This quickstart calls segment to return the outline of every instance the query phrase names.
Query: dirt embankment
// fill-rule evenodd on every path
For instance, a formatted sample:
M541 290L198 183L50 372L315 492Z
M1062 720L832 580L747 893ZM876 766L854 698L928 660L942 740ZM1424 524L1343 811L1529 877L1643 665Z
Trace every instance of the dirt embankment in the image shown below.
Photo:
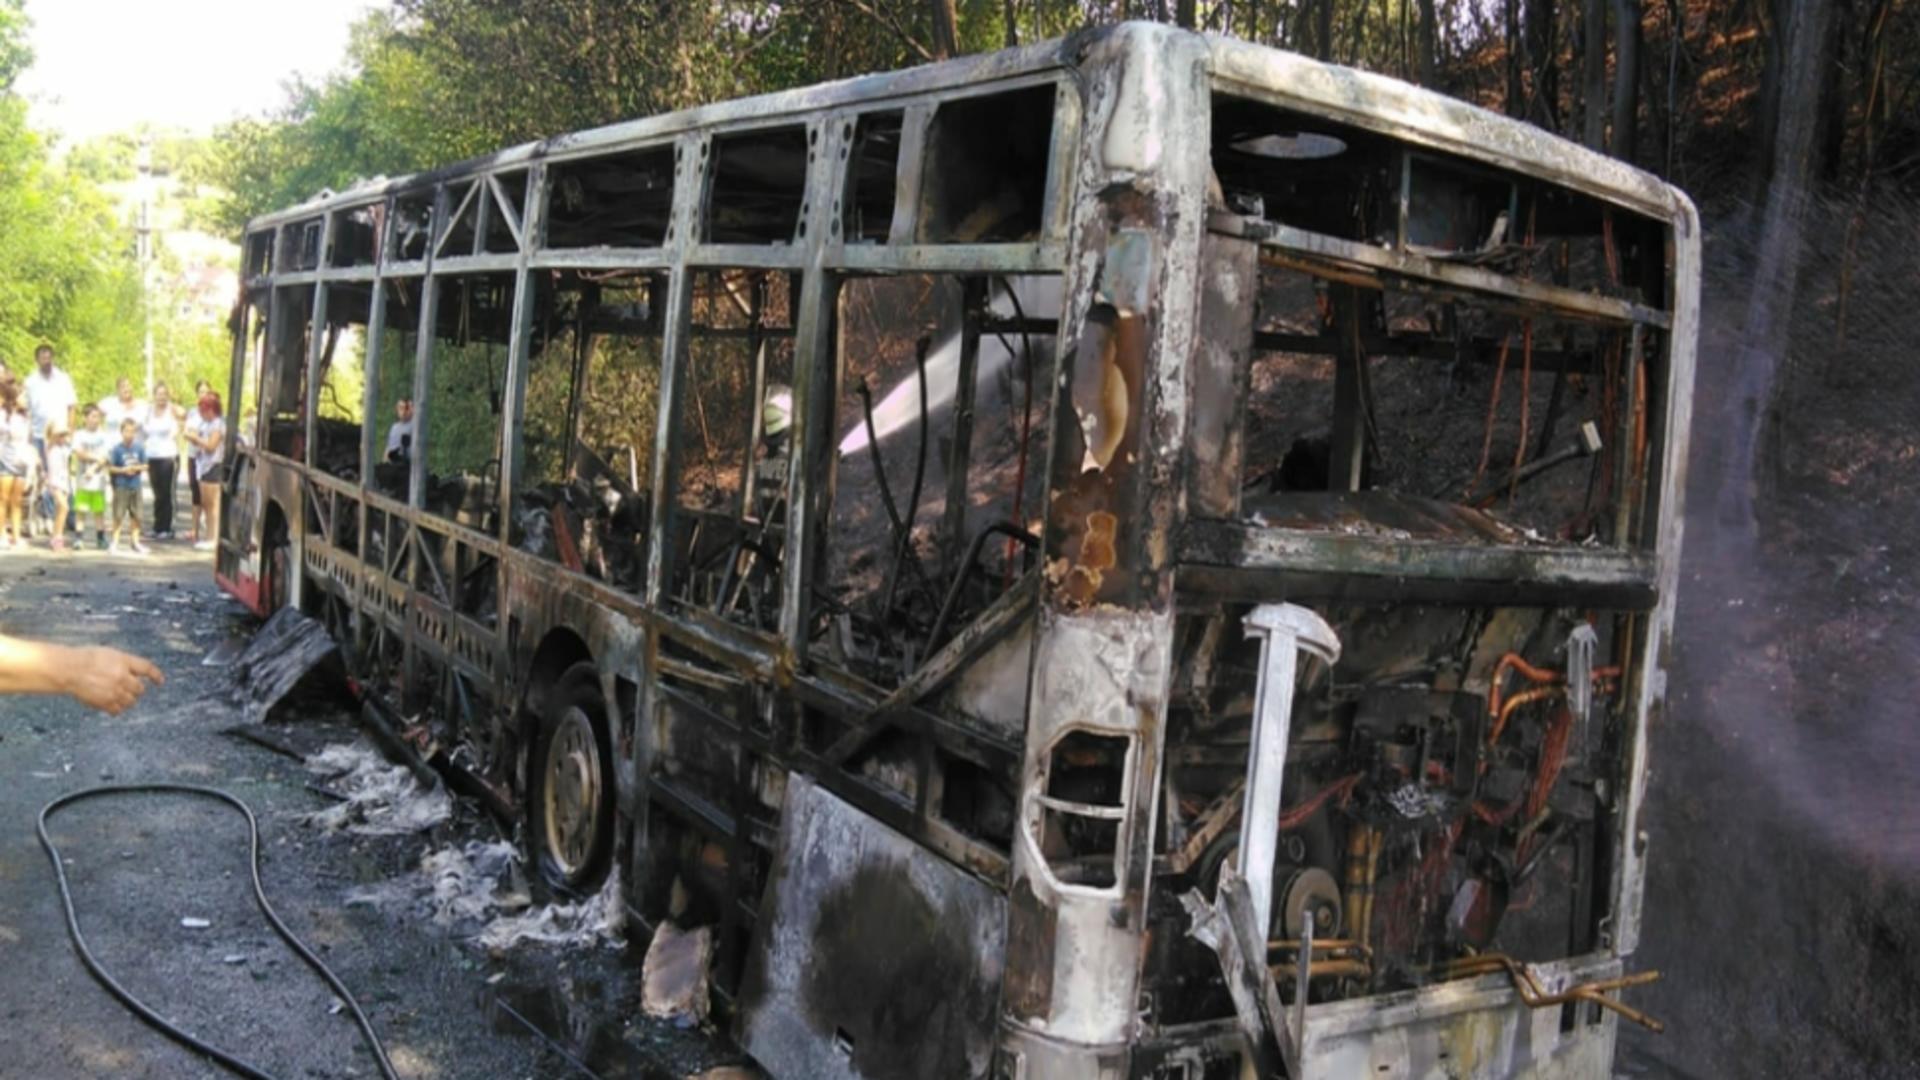
M1915 721L1920 692L1920 531L1920 366L1914 362L1912 314L1920 289L1920 206L1879 203L1856 225L1851 202L1812 205L1796 301L1773 341L1741 341L1751 230L1737 213L1708 233L1709 266L1680 610L1668 713L1654 736L1654 778L1647 822L1652 854L1640 964L1668 973L1642 1002L1672 1024L1666 1037L1627 1034L1622 1070L1639 1075L1872 1077L1914 1074L1920 1065L1920 733ZM1761 419L1753 521L1730 520L1715 511L1719 486L1744 467L1721 459L1730 431ZM1778 351L1776 404L1762 417L1751 416L1729 388L1738 380L1728 361L1751 348Z

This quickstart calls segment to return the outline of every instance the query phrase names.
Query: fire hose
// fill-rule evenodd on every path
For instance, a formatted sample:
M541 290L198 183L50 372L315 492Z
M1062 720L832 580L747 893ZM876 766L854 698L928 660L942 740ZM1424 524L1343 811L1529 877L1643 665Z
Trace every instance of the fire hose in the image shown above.
M90 975L141 1020L175 1042L215 1062L233 1073L256 1080L274 1080L273 1075L237 1056L209 1044L167 1020L133 994L109 974L94 955L80 929L63 861L48 832L48 820L58 811L79 801L106 796L140 794L179 794L219 800L240 812L248 822L251 879L256 905L279 936L310 967L317 972L352 1015L386 1080L399 1080L383 1044L364 1011L337 975L282 921L265 895L260 872L260 848L258 822L251 808L238 797L213 787L172 783L106 784L78 790L52 800L40 812L37 825L38 837L53 866L68 929L76 951Z

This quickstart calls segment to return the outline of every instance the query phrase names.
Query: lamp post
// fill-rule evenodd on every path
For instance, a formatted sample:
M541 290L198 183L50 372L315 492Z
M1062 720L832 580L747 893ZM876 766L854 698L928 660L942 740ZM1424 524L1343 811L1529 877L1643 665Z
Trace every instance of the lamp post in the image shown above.
M144 382L142 392L150 394L154 383L154 347L151 311L153 239L151 220L152 186L152 135L142 134L136 153L139 201L137 228L137 254L140 270L143 335Z

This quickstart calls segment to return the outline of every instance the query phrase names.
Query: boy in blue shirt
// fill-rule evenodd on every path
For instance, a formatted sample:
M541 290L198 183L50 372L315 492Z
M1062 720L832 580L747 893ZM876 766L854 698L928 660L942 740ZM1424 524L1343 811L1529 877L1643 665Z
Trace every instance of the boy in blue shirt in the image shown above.
M122 421L120 428L121 440L108 453L108 472L112 478L111 553L120 552L120 531L123 523L131 530L131 552L138 555L147 555L148 549L141 544L139 521L142 479L147 471L147 457L144 447L139 443L140 425L131 418Z

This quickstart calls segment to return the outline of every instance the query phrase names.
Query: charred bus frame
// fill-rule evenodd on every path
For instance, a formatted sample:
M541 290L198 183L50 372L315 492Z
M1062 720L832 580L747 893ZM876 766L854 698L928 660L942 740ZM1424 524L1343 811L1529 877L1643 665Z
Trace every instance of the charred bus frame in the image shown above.
M422 737L469 749L497 804L525 815L529 853L552 891L595 889L614 871L641 916L713 927L716 984L749 1051L789 1075L1240 1076L1246 1064L1291 1075L1605 1075L1639 930L1648 724L1663 709L1698 306L1699 226L1686 196L1652 177L1524 125L1400 83L1238 42L1129 23L1027 48L618 124L311 201L249 225L230 401L259 398L260 420L229 471L217 579L260 612L295 604L329 621L367 690L424 709ZM1449 372L1554 374L1541 433L1487 425L1470 496L1414 491L1435 454L1392 454L1379 357ZM912 497L901 515L865 385L890 370L905 394ZM1586 462L1584 493L1522 521L1521 484L1570 457ZM928 325L952 351L931 502L921 503L930 442ZM1585 448L1549 454L1549 431L1578 399L1595 402ZM980 397L993 348L1030 399L999 413ZM395 396L416 405L410 443L389 461L379 427ZM1325 427L1272 428L1269 412L1328 391ZM585 443L601 414L649 431L619 455ZM765 402L791 383L791 438L776 447ZM363 396L342 404L338 374L358 348ZM1280 456L1261 438L1324 430ZM1495 442L1515 460L1479 487ZM876 331L891 311L920 324Z

